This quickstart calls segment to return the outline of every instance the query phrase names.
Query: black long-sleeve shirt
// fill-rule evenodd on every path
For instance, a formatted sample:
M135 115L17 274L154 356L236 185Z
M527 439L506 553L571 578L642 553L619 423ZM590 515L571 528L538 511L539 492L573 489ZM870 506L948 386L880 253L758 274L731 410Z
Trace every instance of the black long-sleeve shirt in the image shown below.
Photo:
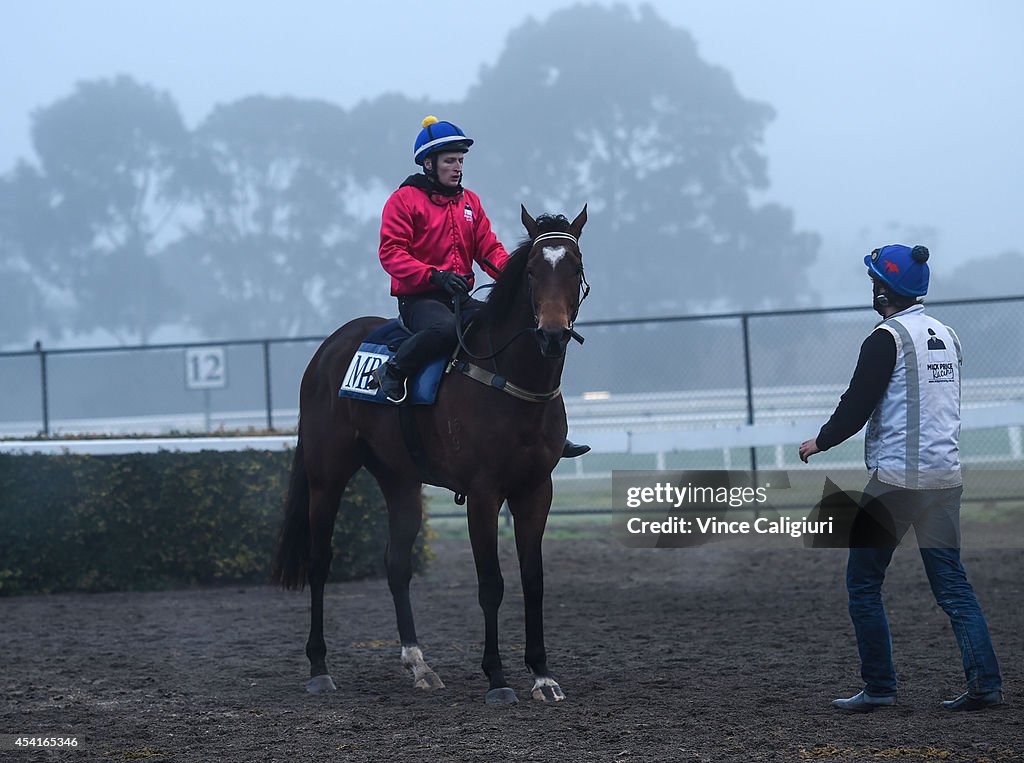
M835 411L817 435L816 443L819 450L825 451L841 443L857 433L866 423L881 400L889 383L896 364L896 343L891 333L883 328L872 332L862 343L859 358L848 388L842 397Z

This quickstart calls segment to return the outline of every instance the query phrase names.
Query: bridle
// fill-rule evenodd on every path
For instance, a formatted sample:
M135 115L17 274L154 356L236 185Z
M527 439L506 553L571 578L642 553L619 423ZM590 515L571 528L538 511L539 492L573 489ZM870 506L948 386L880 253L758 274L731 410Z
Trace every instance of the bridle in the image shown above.
M474 354L465 344L461 318L461 300L455 299L454 305L455 325L459 348L469 357L478 360L489 360L497 357L522 335L535 332L540 323L534 296L531 273L527 268L527 286L534 323L533 327L525 327L511 337L500 347L490 354L482 355ZM582 303L589 295L591 287L586 279L582 258L576 272L579 278L579 296L568 325L569 335L582 345L586 339L572 328L579 314ZM540 235L533 239L528 257L532 257L534 250L541 241L556 239L566 239L572 242L579 252L578 239L568 232L548 232Z
M568 330L572 338L582 345L585 340L573 328L583 302L590 294L590 286L586 279L584 267L580 258L577 274L579 278L577 302L569 321ZM579 252L578 239L574 236L566 232L552 232L543 234L534 239L531 249L531 253L538 243L545 240L558 239L569 239ZM532 286L532 274L527 269L528 287L535 327L539 325L539 317L537 313Z

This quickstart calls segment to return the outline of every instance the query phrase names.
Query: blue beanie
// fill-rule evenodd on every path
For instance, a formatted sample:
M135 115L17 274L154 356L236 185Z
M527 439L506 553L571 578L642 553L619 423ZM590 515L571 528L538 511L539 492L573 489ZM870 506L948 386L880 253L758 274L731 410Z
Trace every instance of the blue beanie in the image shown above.
M900 244L893 244L876 249L869 255L865 256L864 261L873 277L883 282L894 292L904 296L919 297L927 294L929 283L929 268L927 264L929 250L923 246L910 247Z
M458 126L446 121L439 121L435 116L427 116L422 121L422 128L416 139L414 147L414 159L415 163L422 166L426 158L432 153L443 150L466 151L473 143Z

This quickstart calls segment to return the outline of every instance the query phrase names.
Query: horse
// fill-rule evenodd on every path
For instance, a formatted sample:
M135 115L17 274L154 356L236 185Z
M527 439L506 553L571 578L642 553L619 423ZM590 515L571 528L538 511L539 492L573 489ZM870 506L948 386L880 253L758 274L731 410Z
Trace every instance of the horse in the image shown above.
M423 444L416 459L404 441L399 407L337 396L344 374L363 337L386 321L378 317L360 317L339 328L316 350L301 380L298 434L284 516L274 554L273 579L286 589L301 589L308 581L311 598L310 632L306 647L311 677L305 688L313 694L337 689L327 667L323 623L323 595L332 555L331 538L343 491L356 472L364 465L379 484L387 506L389 530L385 559L387 580L395 605L403 665L412 673L414 687L431 691L445 686L426 662L418 643L409 593L413 547L422 522L422 483L428 479L465 497L470 539L478 578L478 600L484 616L485 641L481 666L489 682L486 704L513 704L519 700L505 678L498 643L498 613L505 589L497 551L499 510L506 500L512 516L525 605L525 662L534 679L531 697L546 702L562 701L566 695L548 668L544 637L542 539L552 499L552 472L560 458L568 427L559 386L569 339L583 340L572 327L588 290L578 241L587 219L586 205L571 223L562 215L532 218L523 205L520 217L528 235L514 251L465 337L459 333L459 347L432 406L418 406L411 411ZM475 363L486 360L490 370Z

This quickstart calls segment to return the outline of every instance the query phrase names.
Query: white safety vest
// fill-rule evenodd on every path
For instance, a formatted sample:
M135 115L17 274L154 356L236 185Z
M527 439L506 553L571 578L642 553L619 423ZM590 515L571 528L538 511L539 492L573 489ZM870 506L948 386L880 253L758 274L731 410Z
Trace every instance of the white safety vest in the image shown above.
M960 342L953 330L925 314L923 305L914 305L879 323L875 330L886 330L894 337L896 346L896 364L886 391L869 420L865 438L865 464L882 483L914 489L939 489L962 485L959 452L961 376L962 354Z

